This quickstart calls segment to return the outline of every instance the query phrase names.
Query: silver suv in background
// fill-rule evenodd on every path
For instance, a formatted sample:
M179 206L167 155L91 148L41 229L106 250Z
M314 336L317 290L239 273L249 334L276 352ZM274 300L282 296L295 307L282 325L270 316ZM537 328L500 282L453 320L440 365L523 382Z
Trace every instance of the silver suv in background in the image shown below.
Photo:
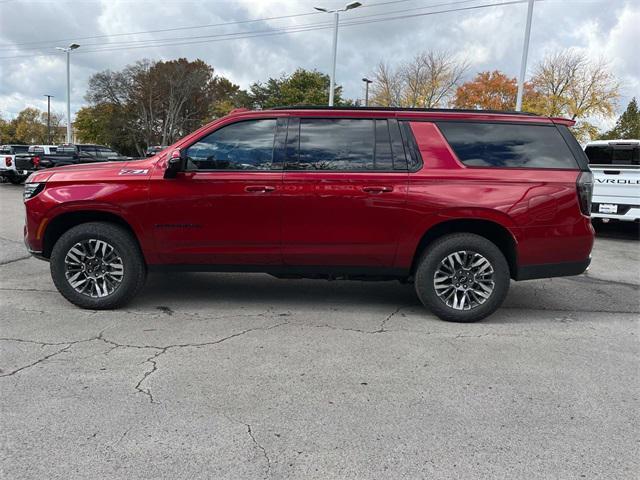
M640 140L634 139L627 140L604 140L591 142L586 145L585 152L589 160L589 166L594 176L594 187L592 205L592 218L599 218L606 222L612 219L626 221L640 221Z

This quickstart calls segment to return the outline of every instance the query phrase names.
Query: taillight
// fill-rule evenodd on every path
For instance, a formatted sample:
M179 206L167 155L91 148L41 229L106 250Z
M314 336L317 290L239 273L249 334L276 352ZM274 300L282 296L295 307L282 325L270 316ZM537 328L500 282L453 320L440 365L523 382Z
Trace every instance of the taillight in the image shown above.
M5 162L7 167L13 166L12 165L12 157L8 156L6 157L5 158Z
M587 172L581 172L576 183L581 212L586 216L590 216L591 211L593 188L593 174L589 171Z
M40 157L38 156L34 156L32 160L33 166L36 168L38 168L40 164Z

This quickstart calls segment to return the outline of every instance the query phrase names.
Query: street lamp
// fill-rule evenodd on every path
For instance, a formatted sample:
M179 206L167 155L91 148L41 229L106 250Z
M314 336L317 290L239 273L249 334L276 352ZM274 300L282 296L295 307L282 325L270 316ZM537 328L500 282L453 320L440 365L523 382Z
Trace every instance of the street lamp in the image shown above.
M316 10L327 13L334 13L334 24L333 47L333 51L332 66L330 80L329 103L329 107L334 105L335 75L336 66L337 46L338 34L339 12L342 12L354 9L363 5L358 1L349 3L340 9L331 10L321 7L314 7Z
M526 22L521 64L521 68L519 77L516 101L516 111L521 111L522 107L522 100L524 89L524 85L526 70L530 36L532 19L534 0L529 0L528 5L527 18Z
M67 143L71 143L72 139L71 127L70 98L70 52L80 47L81 46L77 44L73 43L66 47L57 47L55 48L66 53L67 69Z
M373 82L373 81L365 77L361 79L363 80L361 81L365 82L365 107L369 106L368 105L369 88L369 84Z
M48 144L51 144L52 140L51 138L50 119L50 99L55 96L47 94L46 94L43 96L46 96L48 100L47 101L47 130Z

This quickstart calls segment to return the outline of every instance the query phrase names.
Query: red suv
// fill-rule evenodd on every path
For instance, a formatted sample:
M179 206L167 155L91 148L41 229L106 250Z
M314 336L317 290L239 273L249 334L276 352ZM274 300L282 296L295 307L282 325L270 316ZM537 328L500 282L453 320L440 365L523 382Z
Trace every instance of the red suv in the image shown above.
M593 180L584 153L568 129L569 120L503 112L302 107L259 111L240 110L205 126L153 157L136 161L67 166L33 173L25 187L26 222L25 241L32 254L50 261L53 282L65 298L82 308L113 309L132 299L143 285L147 271L174 269L203 271L264 272L280 277L395 279L413 283L422 303L443 320L466 322L478 320L497 310L507 294L510 281L581 274L588 267L594 234L589 215Z

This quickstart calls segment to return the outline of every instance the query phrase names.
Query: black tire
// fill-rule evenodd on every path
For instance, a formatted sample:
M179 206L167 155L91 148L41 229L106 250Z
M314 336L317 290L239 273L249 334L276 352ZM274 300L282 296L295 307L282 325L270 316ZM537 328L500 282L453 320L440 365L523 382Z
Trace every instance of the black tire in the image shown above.
M441 319L446 321L467 323L481 320L496 311L503 302L508 292L510 281L510 273L509 266L503 254L494 243L479 235L468 233L457 233L441 237L428 246L417 266L415 274L415 287L418 297L425 306ZM478 254L488 261L493 270L491 278L493 289L486 299L471 292L465 300L475 299L469 304L470 310L459 309L447 304L445 299L440 297L437 292L435 275L441 264L450 255L462 251ZM453 285L447 290L440 284L441 295L450 299L453 295L457 300L459 292L452 295ZM480 290L474 274L473 279L468 282L471 291L473 285L477 286L475 290ZM445 281L455 284L456 273ZM463 276L467 273L451 268L452 271L460 271ZM471 306L480 301L485 302Z
M146 267L143 256L135 239L127 229L115 224L104 222L90 222L73 227L63 234L54 245L50 259L51 276L56 287L65 298L72 303L82 308L97 310L118 308L131 300L143 288L146 278ZM87 293L81 293L76 290L67 279L67 266L65 259L70 250L80 242L87 242L91 240L97 240L105 242L112 246L122 264L121 281L115 289L107 295L102 297L94 297Z
M19 185L23 183L26 179L28 177L22 176L11 176L10 178L9 176L9 181L14 185Z

